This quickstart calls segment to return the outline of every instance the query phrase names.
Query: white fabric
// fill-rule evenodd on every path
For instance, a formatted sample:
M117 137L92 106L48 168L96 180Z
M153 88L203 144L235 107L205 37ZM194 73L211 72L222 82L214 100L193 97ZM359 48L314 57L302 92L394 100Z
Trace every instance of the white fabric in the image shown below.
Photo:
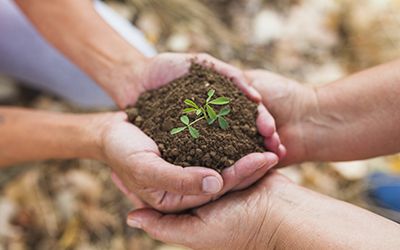
M21 80L25 83L37 89L49 92L65 99L75 105L87 108L102 107L113 107L114 103L106 93L99 87L83 72L73 64L58 51L45 41L19 9L12 0L0 0L0 74L5 74ZM96 0L95 8L108 24L112 27L131 44L147 56L152 56L156 54L155 50L145 39L141 32L103 3Z

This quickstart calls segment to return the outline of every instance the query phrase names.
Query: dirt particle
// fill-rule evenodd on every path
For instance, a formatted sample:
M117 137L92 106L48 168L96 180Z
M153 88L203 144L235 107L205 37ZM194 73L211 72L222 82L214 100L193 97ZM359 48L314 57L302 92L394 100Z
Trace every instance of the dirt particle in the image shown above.
M170 155L175 157L179 155L179 150L177 148L173 148L170 152Z
M142 124L144 120L143 119L141 116L137 116L135 120L134 119L134 124L135 124L140 127Z

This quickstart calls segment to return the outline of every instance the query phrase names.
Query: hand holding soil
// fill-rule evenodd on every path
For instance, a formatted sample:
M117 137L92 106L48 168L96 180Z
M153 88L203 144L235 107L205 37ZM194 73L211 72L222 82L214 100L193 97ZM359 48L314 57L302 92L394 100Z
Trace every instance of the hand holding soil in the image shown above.
M264 152L264 139L257 131L256 121L257 115L257 104L251 101L227 78L211 69L197 64L193 64L188 74L171 82L167 85L158 89L147 92L140 96L135 108L128 110L129 120L156 142L163 158L169 162L183 167L194 166L202 166L215 169L219 171L231 166L238 160L248 154L256 152Z
M135 105L137 100L142 93L149 90L157 89L178 78L183 76L189 72L191 64L194 58L200 63L206 63L213 66L216 71L228 77L251 99L257 102L261 101L261 98L258 92L247 84L243 72L240 70L207 54L166 53L162 53L155 56L150 59L146 58L132 66L128 69L133 73L129 77L130 82L129 86L122 88L117 88L119 91L118 102L122 108Z
M245 84L242 72L235 68L206 55L196 56L196 62L213 67L209 69L196 64L189 73L193 55L183 54L162 54L150 60L148 71L154 74L144 73L142 78L144 89L157 89L152 92L147 92L142 95L136 105L139 109L129 115L144 132L122 120L111 126L107 133L111 146L107 149L114 152L109 155L114 155L115 151L120 152L120 157L112 159L112 164L115 174L116 184L130 197L136 195L147 204L159 210L169 212L182 210L201 205L231 190L244 188L252 184L267 172L279 160L275 153L268 152L262 152L263 140L262 136L257 134L256 123L263 128L259 132L268 140L276 140L275 144L280 145L279 137L276 137L274 121L268 112L262 106L258 107L260 115L257 117L257 105L246 98L237 87L253 100L259 101L259 96L256 91ZM225 130L219 128L217 123L205 127L199 123L199 137L196 141L188 134L171 135L170 130L179 124L182 107L184 99L191 98L197 93L207 96L209 86L204 86L204 80L211 80L216 97L224 96L236 101L229 104L232 110L225 116L230 128ZM172 83L162 87L171 79L176 79L176 83L187 77L193 77L192 71L197 68L199 75L191 80L200 80L205 77L194 92L190 93L191 89L187 89L188 97L178 97L182 89L172 92L177 95L168 95L164 91L173 89L176 85ZM170 140L179 140L179 148L167 146ZM151 131L158 133L166 140L163 144L158 137L152 136ZM210 145L204 144L205 137L214 138ZM162 93L157 97L148 99L150 93ZM166 102L164 98L170 98L174 103ZM203 167L210 167L218 170L218 172ZM152 103L143 103L146 98ZM169 105L172 109L166 109L164 105ZM215 72L222 73L230 78L225 77ZM151 128L144 127L147 123ZM215 82L223 81L221 85ZM194 114L188 114L191 118ZM246 122L241 124L241 120ZM184 155L184 151L189 154Z

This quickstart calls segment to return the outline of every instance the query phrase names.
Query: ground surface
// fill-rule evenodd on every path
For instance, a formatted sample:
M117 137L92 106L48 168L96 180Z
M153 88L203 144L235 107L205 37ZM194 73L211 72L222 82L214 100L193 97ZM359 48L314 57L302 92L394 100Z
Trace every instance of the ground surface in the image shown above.
M170 0L166 1L152 0L127 0L127 4L121 1L107 1L119 12L129 18L145 32L148 39L161 51L199 51L206 52L240 67L268 69L294 78L306 84L323 84L360 69L387 61L400 56L400 22L397 16L400 6L400 0L387 0L383 1L365 0L344 1L338 0L284 0L280 1L244 0ZM125 227L125 215L132 208L110 181L108 168L97 162L84 160L66 161L54 161L23 165L0 171L0 249L141 249L179 249L154 241L139 231ZM392 172L400 172L400 156L392 156L366 161L341 164L336 163L304 164L286 169L283 172L299 183L323 193L364 206L387 216L400 216L396 213L387 211L367 204L364 199L365 185L364 179L367 174L377 169ZM62 101L10 85L10 80L0 79L0 103L58 111L83 112L72 108Z

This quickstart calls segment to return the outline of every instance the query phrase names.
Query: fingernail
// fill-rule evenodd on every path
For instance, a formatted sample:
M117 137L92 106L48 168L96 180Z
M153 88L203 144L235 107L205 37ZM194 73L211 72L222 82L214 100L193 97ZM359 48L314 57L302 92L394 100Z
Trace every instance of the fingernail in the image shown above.
M139 219L135 218L128 218L127 220L127 224L131 227L140 229L142 228L141 221Z
M217 193L222 189L220 181L215 177L213 176L207 176L209 177L205 177L202 182L202 188L203 192L212 194Z

